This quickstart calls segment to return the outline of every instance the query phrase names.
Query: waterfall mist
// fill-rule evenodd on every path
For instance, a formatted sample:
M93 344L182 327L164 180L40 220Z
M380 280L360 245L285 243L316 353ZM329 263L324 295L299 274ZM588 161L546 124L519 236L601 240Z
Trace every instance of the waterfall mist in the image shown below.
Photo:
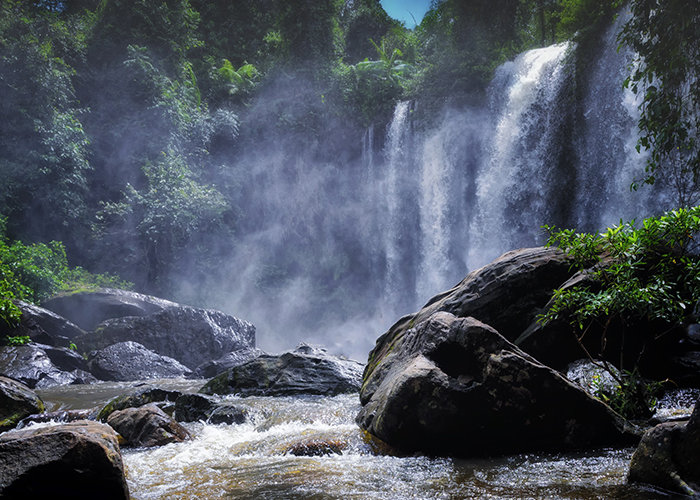
M646 158L636 152L636 101L621 85L631 54L616 51L617 22L600 42L594 64L580 64L573 44L560 44L527 52L498 68L483 108L445 109L439 120L426 124L414 118L421 102L399 102L389 125L357 130L344 123L330 123L338 142L326 144L273 133L274 126L259 134L253 146L236 152L237 175L227 181L238 186L243 214L234 251L223 261L207 283L181 283L179 299L202 302L256 323L260 348L271 351L286 349L301 341L322 343L333 351L362 361L378 336L402 315L416 310L434 295L456 284L468 273L510 249L543 244L542 224L595 232L624 219L640 218L669 207L659 189L630 192L631 180L643 173ZM262 102L275 102L283 97L304 95L303 82L296 89L272 89ZM251 115L268 116L262 107Z

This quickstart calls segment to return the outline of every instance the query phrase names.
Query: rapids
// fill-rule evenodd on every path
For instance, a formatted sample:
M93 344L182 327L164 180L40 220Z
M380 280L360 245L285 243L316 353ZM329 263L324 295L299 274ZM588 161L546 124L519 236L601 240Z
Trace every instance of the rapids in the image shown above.
M237 398L236 404L248 406L255 417L252 422L239 425L211 425L204 422L185 424L195 437L193 441L149 449L123 449L123 454L131 496L135 500L277 499L282 500L380 499L384 500L437 499L632 500L672 499L676 497L640 486L626 484L626 476L633 449L605 449L573 454L535 453L496 458L464 459L417 456L392 456L368 438L353 421L360 407L357 394L332 397L297 397L283 398L261 397ZM72 409L101 405L115 395L128 392L135 383L102 383L89 386L67 386L38 391L47 404L47 410ZM323 456L294 456L289 451L296 443L331 442L342 452ZM195 392L204 381L164 380L148 382L164 388Z

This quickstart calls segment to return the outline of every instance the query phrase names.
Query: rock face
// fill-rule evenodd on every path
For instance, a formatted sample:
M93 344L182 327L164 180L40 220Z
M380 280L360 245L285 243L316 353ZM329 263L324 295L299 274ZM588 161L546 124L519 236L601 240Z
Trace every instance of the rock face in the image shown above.
M38 396L26 386L14 380L0 376L0 433L13 428L23 419L31 415L44 412L44 404Z
M360 387L363 365L358 362L331 355L321 348L300 344L295 350L286 352L278 356L272 355L262 355L242 365L230 369L209 381L200 391L205 394L237 394L243 396L263 395L268 396L279 396L304 394L329 395L357 392Z
M98 350L119 342L134 341L159 354L173 358L189 368L193 369L205 362L217 359L230 352L255 346L255 328L252 324L218 311L199 309L183 306L168 308L147 316L132 316L106 320L97 327L95 331L76 340L85 350Z
M72 350L40 344L31 343L20 346L6 346L0 347L0 374L20 381L31 388L46 388L58 385L81 384L95 383L97 379L89 373L87 363L82 357Z
M97 351L91 352L88 358L88 365L90 372L101 380L114 381L130 381L160 378L172 378L183 377L191 374L190 370L175 359L160 355L147 349L142 345L135 342L128 341L118 343Z
M637 442L638 438L626 431L624 420L603 404L553 370L543 365L522 351L492 328L472 318L458 318L448 312L439 312L404 333L401 339L366 376L361 396L362 408L357 418L359 425L388 444L404 450L463 456L511 453L529 450L563 450Z
M143 316L162 311L171 307L179 307L176 303L150 296L123 290L105 288L94 292L77 293L53 298L43 303L44 307L57 314L68 319L86 331L92 331L100 323L108 319L130 316Z
M192 438L189 432L154 404L148 404L137 408L129 408L113 412L107 419L107 423L125 439L126 445L138 447L150 447L159 446L175 442L181 442Z
M205 378L210 379L229 369L247 362L265 353L261 350L257 348L247 348L225 354L217 360L206 362L196 368L191 376L194 378Z
M555 289L570 277L570 260L562 251L552 248L529 248L508 252L483 268L473 271L455 287L434 297L419 312L402 317L384 334L379 338L369 357L367 372L371 372L401 339L406 331L439 311L449 312L458 317L473 317L497 329L503 336L512 341L524 331L535 319L540 309L546 305Z
M65 318L47 309L20 301L16 302L22 313L22 323L28 326L35 325L39 328L34 328L36 332L34 335L29 334L33 341L38 335L38 330L44 331L46 335L51 338L51 342L39 342L54 346L68 347L73 339L85 334L85 331Z
M633 456L630 464L629 481L649 484L681 494L695 496L700 494L700 406L696 403L695 408L688 423L671 422L659 424L646 432Z
M109 426L89 421L81 421L72 423L40 428L33 427L20 430L13 430L0 436L0 497L10 499L51 498L129 500L129 495L116 434Z

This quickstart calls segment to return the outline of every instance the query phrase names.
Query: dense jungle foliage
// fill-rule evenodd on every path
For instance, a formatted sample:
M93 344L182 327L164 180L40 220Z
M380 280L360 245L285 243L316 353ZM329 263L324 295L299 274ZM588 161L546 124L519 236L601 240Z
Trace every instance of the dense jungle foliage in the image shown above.
M253 229L247 213L246 164L236 160L262 139L307 143L318 158L333 157L338 137L358 145L368 124L386 125L398 99L419 99L421 119L427 121L445 106L463 106L480 102L495 67L523 50L584 35L612 18L619 2L608 0L435 0L422 22L412 31L388 16L377 0L156 0L0 0L0 215L6 218L7 249L17 240L28 246L62 241L69 259L60 266L79 265L96 273L113 272L134 283L139 291L173 297L172 276L194 280L217 271L217 263L239 243L239 236ZM682 133L669 142L667 121L687 111L670 112L684 88L653 57L662 49L645 45L656 26L649 18L663 17L666 29L682 17L686 31L698 30L698 13L683 2L632 1L634 19L622 40L650 58L648 66L638 66L630 81L636 91L647 93L641 147L651 147L656 154L648 181L665 172L665 157L675 155L694 176L697 169L696 131L685 118ZM692 43L679 46L672 54L695 76L697 35ZM323 283L338 272L338 262L320 263L311 279ZM272 268L262 271L256 283L262 287L285 276ZM666 89L654 81L669 82L672 99L658 104ZM696 82L687 91L696 99ZM661 105L665 114L650 113Z

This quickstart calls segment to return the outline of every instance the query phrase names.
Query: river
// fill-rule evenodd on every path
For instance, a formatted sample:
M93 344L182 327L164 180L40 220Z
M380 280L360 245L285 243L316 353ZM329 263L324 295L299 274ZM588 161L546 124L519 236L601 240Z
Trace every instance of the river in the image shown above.
M443 499L624 500L683 499L638 485L627 485L626 477L633 449L602 449L573 454L537 453L494 458L467 459L388 455L355 424L354 419L360 407L358 395L330 397L264 397L234 398L237 404L247 407L252 417L249 422L239 425L211 425L204 422L185 424L195 437L193 441L149 449L124 449L123 454L131 496L133 500L212 499L318 500L349 499L405 500ZM104 404L116 395L131 392L133 383L103 383L87 386L66 386L38 391L47 405L47 411L93 407ZM163 388L195 393L205 381L163 380L149 383ZM291 451L304 444L312 445L324 443L329 454L321 456L295 456Z

